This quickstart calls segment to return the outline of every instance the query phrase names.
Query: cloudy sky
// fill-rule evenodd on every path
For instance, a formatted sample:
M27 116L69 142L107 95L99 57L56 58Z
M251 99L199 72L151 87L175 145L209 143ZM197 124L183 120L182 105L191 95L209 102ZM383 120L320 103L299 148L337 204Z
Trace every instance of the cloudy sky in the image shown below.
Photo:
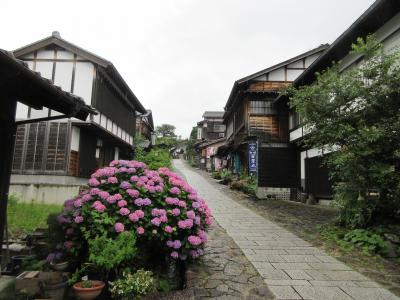
M297 55L324 43L331 43L375 1L371 0L204 0L175 0L63 1L9 1L2 2L2 12L0 20L1 49L12 50L48 36L55 30L59 31L62 37L113 62L116 67L145 107L153 110L155 124L169 123L177 126L177 134L187 137L191 129L206 110L223 110L234 81L238 79Z

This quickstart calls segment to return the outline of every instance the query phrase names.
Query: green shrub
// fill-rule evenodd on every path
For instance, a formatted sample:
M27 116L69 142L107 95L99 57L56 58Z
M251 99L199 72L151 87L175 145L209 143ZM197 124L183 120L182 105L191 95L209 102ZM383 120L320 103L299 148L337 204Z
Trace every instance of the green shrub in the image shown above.
M136 236L131 232L126 231L121 233L114 239L108 238L105 236L97 237L93 239L88 241L89 247L89 261L93 263L100 268L108 271L115 268L119 266L123 263L130 260L135 257L137 251L136 244Z
M157 170L162 167L172 168L171 167L171 157L169 151L166 149L158 148L154 148L149 151L149 152L144 154L142 161L146 164L149 169L153 170Z
M372 231L364 229L356 229L349 232L344 236L344 240L355 245L360 248L365 252L369 253L373 253L386 254L388 251L389 243L380 235Z
M233 177L232 172L231 172L228 170L223 170L221 173L221 183L224 184L228 184L232 182Z
M145 271L141 269L136 272L137 273L132 274L128 272L124 272L122 277L110 283L110 291L112 295L112 299L139 299L143 295L155 290L155 283L152 271Z
M256 190L257 186L257 178L254 176L248 176L241 174L239 180L233 181L232 182L230 186L231 188L235 190L239 190L249 195L255 195Z
M221 178L221 171L215 171L212 173L212 177L215 179L220 180Z

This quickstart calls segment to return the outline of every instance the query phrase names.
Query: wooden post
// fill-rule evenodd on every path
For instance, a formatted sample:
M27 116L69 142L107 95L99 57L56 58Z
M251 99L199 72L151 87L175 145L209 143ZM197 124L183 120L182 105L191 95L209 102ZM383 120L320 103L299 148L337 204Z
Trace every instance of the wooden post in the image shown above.
M1 143L0 148L0 253L2 250L2 246L3 242L5 225L7 213L7 205L10 181L12 165L16 131L15 118L17 100L0 94L0 139Z

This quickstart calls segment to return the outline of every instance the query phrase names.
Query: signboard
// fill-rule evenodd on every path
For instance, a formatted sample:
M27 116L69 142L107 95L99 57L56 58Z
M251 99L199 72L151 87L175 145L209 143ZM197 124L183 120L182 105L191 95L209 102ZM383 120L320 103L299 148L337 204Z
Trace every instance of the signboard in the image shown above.
M253 141L252 141L248 143L248 154L249 168L249 172L252 173L257 173L257 142Z

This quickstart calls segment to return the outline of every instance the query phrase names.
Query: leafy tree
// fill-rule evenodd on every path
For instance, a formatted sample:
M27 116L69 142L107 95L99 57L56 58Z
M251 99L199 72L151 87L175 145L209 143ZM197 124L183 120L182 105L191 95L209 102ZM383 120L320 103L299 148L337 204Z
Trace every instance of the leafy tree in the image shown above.
M325 159L331 171L331 177L334 183L334 196L340 211L340 220L342 224L351 227L362 227L399 217L400 200L400 174L395 165L399 162L400 152L400 80L399 52L384 54L382 45L376 41L372 35L363 40L360 37L352 47L352 54L364 57L357 66L343 71L340 62L318 75L316 81L311 85L298 88L290 88L286 91L290 98L290 105L300 113L303 119L303 125L311 131L305 139L305 144L310 147L317 147L332 151Z
M191 164L194 164L194 160L195 154L196 154L194 145L195 145L197 138L197 131L198 129L196 125L195 127L193 127L191 131L190 136L187 142L186 152L187 158Z
M175 129L177 128L173 125L169 124L162 124L161 126L157 126L156 129L156 133L158 137L163 137L176 138Z

